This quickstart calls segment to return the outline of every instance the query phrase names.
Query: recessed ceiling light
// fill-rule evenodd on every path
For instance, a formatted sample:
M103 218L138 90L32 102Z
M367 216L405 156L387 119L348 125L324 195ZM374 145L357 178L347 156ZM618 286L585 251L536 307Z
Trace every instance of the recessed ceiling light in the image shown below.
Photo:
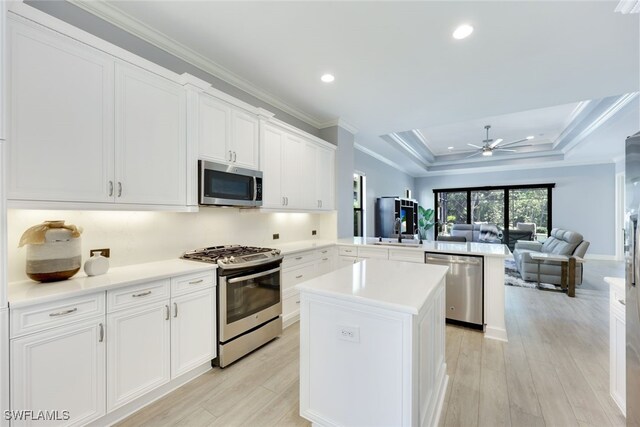
M453 37L456 39L463 39L471 35L474 29L471 25L465 24L459 26L455 29L453 33Z
M451 150L455 148L453 146L449 146L448 148L447 146L448 150Z
M526 138L527 140L531 140L535 138L534 136L527 136Z
M333 82L335 79L334 75L328 73L321 76L321 81L328 83Z

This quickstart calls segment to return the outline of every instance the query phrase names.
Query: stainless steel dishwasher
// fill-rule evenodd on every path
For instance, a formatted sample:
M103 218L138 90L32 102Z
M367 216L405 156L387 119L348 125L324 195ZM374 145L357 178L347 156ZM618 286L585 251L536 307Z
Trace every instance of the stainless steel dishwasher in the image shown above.
M446 278L446 318L454 321L467 323L482 328L484 323L483 318L483 257L462 255L425 252L425 264L447 265L449 269Z

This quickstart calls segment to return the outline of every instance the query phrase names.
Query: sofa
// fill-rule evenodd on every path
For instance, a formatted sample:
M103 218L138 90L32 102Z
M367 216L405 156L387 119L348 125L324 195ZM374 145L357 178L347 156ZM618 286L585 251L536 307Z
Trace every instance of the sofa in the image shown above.
M518 271L523 279L529 281L537 281L538 262L530 257L532 253L547 253L559 255L574 256L584 258L590 243L584 240L582 234L572 231L555 228L551 232L549 238L543 243L533 241L527 242L517 242L513 251L514 260ZM561 285L561 266L560 262L546 261L540 262L540 281L557 285ZM582 264L576 265L576 285L581 284L583 269Z
M493 224L453 224L450 233L451 236L458 237L465 237L467 242L494 243L502 243L502 232Z

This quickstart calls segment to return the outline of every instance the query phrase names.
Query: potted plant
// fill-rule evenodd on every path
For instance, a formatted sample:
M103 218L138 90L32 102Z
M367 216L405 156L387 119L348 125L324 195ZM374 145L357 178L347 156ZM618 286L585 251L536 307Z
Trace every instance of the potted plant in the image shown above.
M430 229L434 227L434 219L435 211L430 208L426 209L419 205L418 210L418 222L419 234L421 239L427 239L427 233Z

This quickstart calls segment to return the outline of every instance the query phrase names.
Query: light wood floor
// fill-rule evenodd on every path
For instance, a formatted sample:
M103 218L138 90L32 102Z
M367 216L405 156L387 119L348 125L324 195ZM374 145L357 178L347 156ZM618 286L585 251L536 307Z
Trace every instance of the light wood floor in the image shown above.
M577 298L568 298L565 294L506 286L506 315L509 343L485 340L480 332L447 325L446 338L446 355L449 380L440 426L623 426L626 422L609 395L608 358L608 289L601 277L608 275L623 275L619 263L592 261L586 269L584 288L577 289ZM120 426L287 426L310 425L298 415L298 351L299 329L295 324L287 329L282 337L224 370L216 368L124 420Z

